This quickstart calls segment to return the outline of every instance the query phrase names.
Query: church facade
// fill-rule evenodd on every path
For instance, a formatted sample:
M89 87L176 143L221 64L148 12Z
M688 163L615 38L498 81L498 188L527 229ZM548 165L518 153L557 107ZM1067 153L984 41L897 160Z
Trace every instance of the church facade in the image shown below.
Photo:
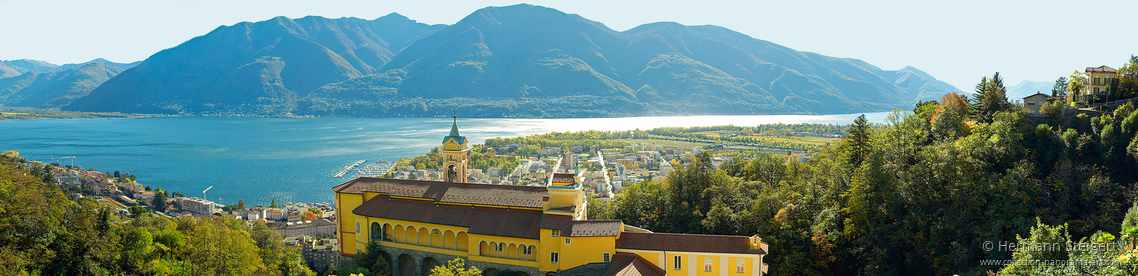
M426 181L361 177L334 187L338 218L337 229L341 255L352 256L365 252L369 243L377 243L382 250L381 255L391 263L394 276L427 276L432 268L455 258L462 258L491 276L508 273L518 276L567 275L763 276L768 268L762 259L768 253L767 245L758 237L653 233L647 230L625 225L620 220L588 220L584 190L573 174L554 174L548 186L520 186L464 183L466 178L467 139L460 137L456 121L449 135L444 137L442 153L447 174L446 181Z

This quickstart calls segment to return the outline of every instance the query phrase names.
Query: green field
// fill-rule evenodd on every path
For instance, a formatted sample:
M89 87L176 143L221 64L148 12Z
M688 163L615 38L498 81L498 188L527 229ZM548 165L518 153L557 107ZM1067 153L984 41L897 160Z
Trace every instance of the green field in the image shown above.
M787 142L804 144L825 146L828 142L831 145L835 145L843 139L839 138L831 138L811 136L802 137L794 136L755 136L763 139L776 141L777 142Z
M615 141L620 141L629 143L648 144L652 144L664 147L681 148L689 148L701 147L709 145L708 143L700 143L677 141L654 139L620 139Z

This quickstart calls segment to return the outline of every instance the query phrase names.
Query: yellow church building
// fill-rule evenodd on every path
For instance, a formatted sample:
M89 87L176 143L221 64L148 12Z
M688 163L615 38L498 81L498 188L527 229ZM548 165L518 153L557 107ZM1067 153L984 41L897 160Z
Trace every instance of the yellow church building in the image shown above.
M368 243L377 243L382 249L381 255L391 263L393 274L401 276L427 276L432 268L455 258L462 258L491 276L507 272L517 276L571 275L716 276L757 276L766 274L767 266L762 260L769 250L759 237L656 233L624 224L619 220L588 220L584 191L573 174L554 174L548 186L521 186L466 183L467 139L459 135L456 120L449 135L444 137L442 154L447 175L444 182L361 177L334 187L337 220L337 235L342 256L354 256L365 251Z

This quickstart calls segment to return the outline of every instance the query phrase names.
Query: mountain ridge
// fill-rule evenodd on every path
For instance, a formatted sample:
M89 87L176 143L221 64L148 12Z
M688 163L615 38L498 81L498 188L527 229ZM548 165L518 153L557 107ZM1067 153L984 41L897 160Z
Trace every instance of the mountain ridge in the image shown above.
M125 70L114 64L92 61L70 69L52 70L41 72L29 71L18 76L0 79L0 105L41 108L57 108L69 105L74 100L86 96L98 86Z
M306 17L295 19L276 17L269 20L224 26L153 55L134 68L111 79L64 109L83 111L114 111L139 113L369 116L437 116L457 108L474 110L473 116L517 116L550 117L715 114L807 114L879 111L911 106L914 102L939 98L940 94L960 91L911 66L890 72L862 61L795 50L714 25L687 26L672 22L647 23L618 33L601 23L546 7L523 5L481 8L453 25L426 25L394 13L375 19Z

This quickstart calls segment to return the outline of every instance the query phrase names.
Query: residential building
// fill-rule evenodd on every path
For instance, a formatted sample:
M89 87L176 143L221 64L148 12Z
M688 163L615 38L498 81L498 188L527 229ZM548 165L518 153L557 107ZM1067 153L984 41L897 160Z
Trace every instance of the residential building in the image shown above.
M154 192L148 191L140 191L138 192L134 192L133 194L133 198L138 199L148 199L154 196Z
M339 251L338 239L314 239L310 237L302 237L303 241L302 254L309 268L318 273L323 273L335 268L345 266L348 258L343 258Z
M261 219L266 218L266 208L259 206L255 206L257 207L248 208L246 213L244 219L250 221L255 221Z
M266 208L265 211L265 218L268 220L285 220L287 217L287 213L284 209L280 208Z
M1040 110L1043 104L1047 103L1051 96L1036 92L1038 93L1023 98L1023 106L1029 110L1031 115L1039 115L1041 114Z
M309 236L327 238L334 238L335 234L336 224L327 219L319 219L315 220L309 221L285 222L270 222L266 225L282 236L288 237L295 236Z
M178 197L175 202L178 207L181 211L185 212L189 212L196 215L210 215L215 213L215 203L207 200L194 197Z
M1084 94L1097 95L1102 95L1106 93L1116 76L1116 70L1110 67L1105 65L1098 67L1087 67L1085 71L1088 84L1085 88Z
M654 233L626 225L621 220L586 220L588 212L583 185L572 174L553 174L548 186L514 186L360 177L334 187L338 221L335 227L342 256L354 256L367 250L367 243L378 243L381 255L391 262L393 275L422 276L431 268L458 257L492 275L504 271L516 271L515 275L539 276L594 266L608 266L596 273L579 275L627 275L714 276L757 276L766 274L767 266L762 262L769 249L758 237ZM451 133L444 141L453 141L458 132L456 122ZM452 164L464 161L443 159Z
M81 184L81 176L77 171L73 170L66 170L62 171L53 173L55 178L60 185L65 185L76 186Z
M140 192L145 190L144 186L136 182L126 182L128 183L123 183L119 184L119 187L125 192L123 193L128 193L132 194L136 192Z

